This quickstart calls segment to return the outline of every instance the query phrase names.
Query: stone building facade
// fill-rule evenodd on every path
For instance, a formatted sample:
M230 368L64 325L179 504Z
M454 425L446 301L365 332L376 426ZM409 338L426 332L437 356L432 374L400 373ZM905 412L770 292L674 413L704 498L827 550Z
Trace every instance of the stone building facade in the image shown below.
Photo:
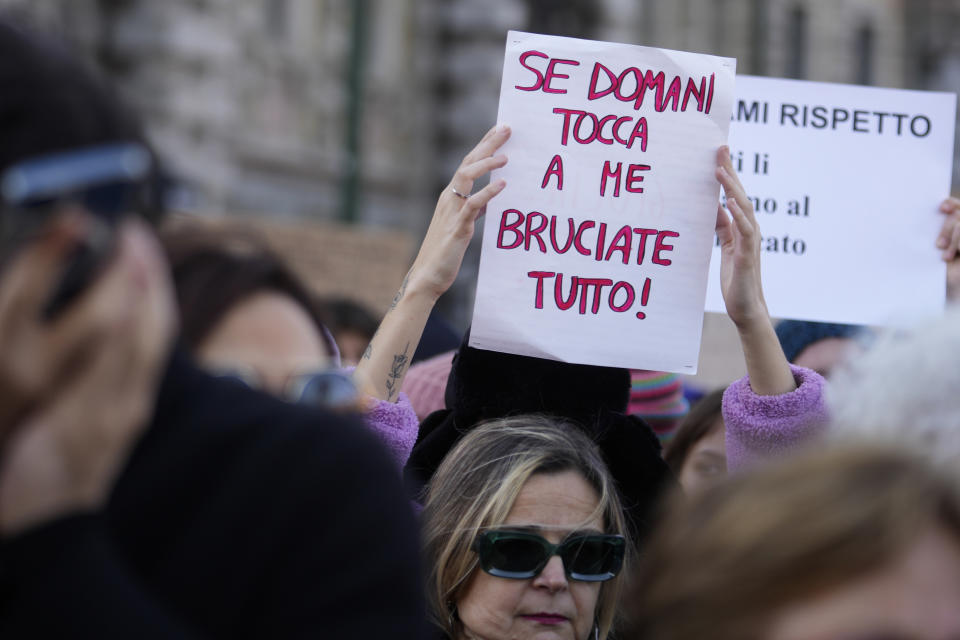
M180 209L206 214L223 212L389 226L419 237L427 225L436 198L461 157L495 120L505 31L517 29L634 43L737 57L739 72L817 80L957 91L960 79L960 0L494 0L0 0L0 10L15 11L63 35L114 80L125 97L145 114L152 136L179 180L173 203ZM458 282L443 304L459 326L468 322L478 251L473 247Z

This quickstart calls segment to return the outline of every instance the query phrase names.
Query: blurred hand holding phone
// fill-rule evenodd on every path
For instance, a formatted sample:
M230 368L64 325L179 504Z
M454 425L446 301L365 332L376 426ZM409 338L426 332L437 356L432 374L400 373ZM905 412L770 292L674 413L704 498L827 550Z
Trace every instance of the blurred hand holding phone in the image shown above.
M12 166L1 178L0 242L3 263L0 273L0 456L0 536L17 532L61 514L100 509L131 447L148 422L176 326L175 303L166 263L154 234L136 214L152 219L153 169L148 151L137 144L102 147L38 159Z

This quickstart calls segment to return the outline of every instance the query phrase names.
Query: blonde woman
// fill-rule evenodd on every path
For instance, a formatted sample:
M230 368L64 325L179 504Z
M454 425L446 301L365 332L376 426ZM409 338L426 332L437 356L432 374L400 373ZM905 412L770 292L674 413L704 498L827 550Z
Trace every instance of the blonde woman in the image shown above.
M430 483L423 518L428 600L432 619L444 639L522 640L527 639L579 640L607 638L612 625L621 582L619 574L629 547L620 503L610 475L594 443L577 427L546 417L527 415L493 421L475 428L458 443L441 464Z

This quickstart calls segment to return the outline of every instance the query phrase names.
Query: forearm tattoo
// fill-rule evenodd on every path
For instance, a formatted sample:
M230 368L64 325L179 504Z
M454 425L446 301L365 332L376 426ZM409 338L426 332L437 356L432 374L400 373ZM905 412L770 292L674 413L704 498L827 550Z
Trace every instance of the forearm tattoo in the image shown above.
M393 362L385 384L388 396L388 400L393 400L394 396L399 392L399 382L404 375L409 362L408 353L410 343L408 342L401 354L395 354L393 357Z
M390 306L390 310L394 310L404 295L407 287L409 276L409 272L408 272L401 284L401 285L395 296L392 301Z

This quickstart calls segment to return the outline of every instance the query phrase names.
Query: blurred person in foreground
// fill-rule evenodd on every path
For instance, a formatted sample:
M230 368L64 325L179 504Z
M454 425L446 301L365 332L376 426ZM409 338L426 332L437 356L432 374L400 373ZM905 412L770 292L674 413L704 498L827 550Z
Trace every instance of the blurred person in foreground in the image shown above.
M692 501L677 501L647 548L628 606L635 630L621 637L625 640L955 640L960 637L960 501L956 486L919 460L893 449L841 448L833 451L810 453L740 474Z
M129 212L158 213L156 162L137 124L104 87L59 47L0 22L0 143L5 261L0 274L0 637L182 638L421 637L423 613L415 524L392 462L376 440L356 419L289 404L200 373L176 346L175 308L167 267L151 229ZM51 291L70 292L52 305ZM94 273L87 283L76 275Z

